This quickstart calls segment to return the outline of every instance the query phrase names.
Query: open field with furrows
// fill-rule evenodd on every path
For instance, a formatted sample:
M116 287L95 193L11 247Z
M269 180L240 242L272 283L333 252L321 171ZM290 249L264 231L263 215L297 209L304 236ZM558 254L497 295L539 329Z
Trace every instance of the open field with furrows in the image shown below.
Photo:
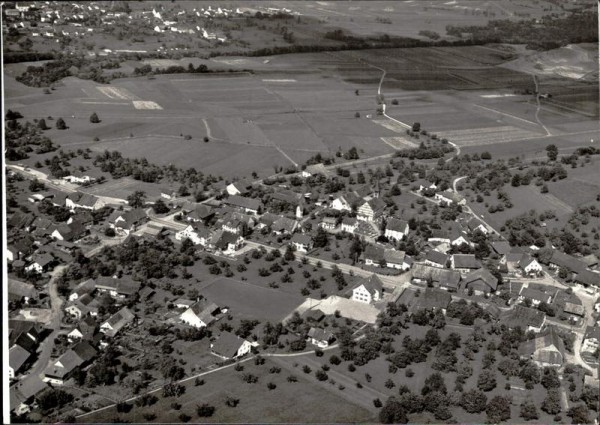
M195 386L193 378L185 383L186 393L178 398L163 398L160 390L154 394L160 398L156 404L146 407L133 407L129 413L118 413L114 407L83 417L77 418L79 422L105 422L117 417L133 422L146 422L142 415L146 413L155 413L157 422L170 423L182 422L179 416L184 413L192 417L192 422L225 422L262 423L295 422L309 423L371 421L375 419L373 413L348 401L340 394L344 391L334 386L328 390L317 384L313 376L305 376L300 369L292 373L283 368L280 373L268 373L270 369L278 364L268 358L264 364L257 367L252 360L243 363L243 371L235 371L233 367L203 376L204 385ZM205 403L215 406L215 411L212 417L198 417L196 407ZM258 382L253 384L246 383L241 379L244 373L250 373L258 377ZM239 404L235 407L229 407L225 403L228 397L239 399ZM288 382L286 378L292 374L297 377L298 382ZM174 402L181 404L180 409L175 410L170 406ZM276 385L275 389L269 390L266 385L270 382Z
M596 200L597 195L600 194L600 159L592 157L591 163L585 163L585 167L571 168L568 169L568 178L548 185L549 193L568 205L575 209Z

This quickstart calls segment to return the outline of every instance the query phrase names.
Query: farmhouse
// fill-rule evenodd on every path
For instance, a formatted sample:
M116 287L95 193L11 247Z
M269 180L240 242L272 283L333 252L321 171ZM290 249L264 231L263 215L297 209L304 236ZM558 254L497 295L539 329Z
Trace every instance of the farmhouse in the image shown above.
M311 237L307 235L303 234L294 234L290 241L290 243L297 251L305 253L312 249L313 245L313 242Z
M594 326L592 327L588 327L585 334L581 348L581 352L594 353L599 349L600 345L600 326Z
M78 184L88 184L96 180L92 177L84 173L76 171L73 171L70 175L63 177L63 181L64 180L71 183Z
M129 233L134 231L144 222L148 219L145 211L141 208L137 208L125 212L121 211L116 211L112 213L108 220L110 227L114 229L120 234L129 235Z
M295 232L298 226L298 222L296 220L290 219L286 217L280 217L272 224L271 228L272 232L277 235L289 235Z
M55 239L61 241L66 241L71 242L79 240L89 232L86 228L81 222L77 221L73 221L69 224L56 226L55 230L53 230L50 236Z
M497 254L501 256L503 256L507 254L511 251L511 247L509 243L506 241L490 241L489 245L493 251Z
M413 282L416 283L421 283L430 282L441 289L452 291L458 291L461 275L458 271L425 265L423 264L415 264L412 270Z
M373 274L369 278L365 278L357 284L357 285L352 291L352 300L369 304L373 302L377 302L381 299L383 292L383 283L377 275Z
M386 224L386 228L384 234L388 239L392 239L397 241L401 240L408 236L409 231L409 227L408 222L394 218L390 218Z
M533 331L537 333L541 332L542 328L545 324L546 316L544 313L536 309L525 307L517 304L513 309L501 312L499 323L505 324L508 328L513 329L519 327L524 331Z
M192 241L195 245L199 245L206 246L211 236L211 232L209 228L202 225L198 223L194 223L189 225L184 229L180 231L175 233L175 239L181 241L188 239Z
M320 223L319 222L319 226L325 230L334 230L337 226L337 222L335 218L333 217L323 217Z
M426 255L424 263L427 265L435 267L445 268L447 263L449 259L449 256L441 252L432 249Z
M462 196L455 192L448 190L449 191L439 192L434 195L434 198L440 202L440 204L444 204L449 205L454 204L462 205L466 204L466 200Z
M219 307L214 303L210 303L205 298L199 301L194 303L181 314L180 318L184 323L197 328L201 328L209 326L215 319L215 317L220 311ZM175 304L180 308L181 304Z
M585 263L574 257L557 250L554 250L551 257L549 261L549 267L553 269L557 269L564 268L570 272L578 273L586 269L588 267Z
M358 227L358 220L354 218L346 217L345 216L342 220L341 225L341 230L349 233L354 234L354 233Z
M524 275L538 274L542 272L542 267L537 261L537 260L530 256L525 254L521 259L518 264Z
M347 211L349 212L353 210L353 208L357 208L359 204L362 200L359 196L352 192L349 192L340 196L332 201L330 208L339 211Z
M238 358L250 352L251 351L252 345L247 341L229 332L223 332L215 342L211 344L211 349L212 353L224 359L229 359Z
M540 367L561 367L564 361L564 352L565 350L563 341L553 328L550 328L548 332L544 335L540 335L533 339L522 343L518 350L519 354L522 359L530 359Z
M242 236L223 230L219 230L214 233L209 243L209 247L224 254L232 254L243 246L244 242L244 238Z
M243 236L247 233L247 225L243 222L237 219L232 218L223 222L221 228L225 231L238 235Z
M577 282L582 284L586 286L593 286L600 287L600 273L585 269L587 270L582 270L575 276L574 280Z
M522 287L518 298L519 302L523 303L527 299L531 301L531 305L535 307L539 306L539 304L543 302L546 303L550 303L553 297L549 294L540 290L527 287L528 288Z
M87 341L81 341L72 348L68 350L55 361L45 369L43 381L56 385L64 385L65 381L69 379L77 367L85 367L96 355L96 351Z
M471 272L465 276L464 281L464 287L468 290L472 289L475 294L480 295L488 294L491 292L496 291L498 283L498 279L488 270L484 268L482 268Z
M96 287L96 283L92 278L82 282L77 285L76 286L73 291L69 296L68 301L74 301L86 294L91 294L95 291Z
M38 296L38 292L34 285L29 283L14 279L8 277L8 296L10 301L22 302L26 304L32 299L36 299Z
M67 335L69 341L72 342L76 340L82 340L93 341L94 337L97 333L98 326L94 318L90 316L87 316L78 322L76 327L70 332Z
M433 288L426 288L421 294L420 296L415 299L416 302L413 308L415 311L424 309L427 310L440 310L445 314L447 308L452 300L452 296L448 292L444 290Z
M25 268L26 271L31 271L42 274L40 273L46 272L52 269L56 261L50 254L44 253L38 254L40 253L34 253L31 260L31 263L27 266Z
M250 182L246 180L240 180L236 182L230 183L226 188L226 190L227 194L231 196L236 195L244 195L248 193L251 186Z
M133 322L135 316L127 307L123 307L123 308L113 315L106 321L100 325L100 332L104 333L107 337L113 337L117 335L123 327Z
M259 214L261 207L261 202L259 199L243 197L244 196L235 195L227 198L223 200L223 203L243 210L244 212L254 214Z
M215 214L214 210L210 207L203 204L201 204L187 214L186 215L186 220L193 222L200 222L207 223Z
M454 254L451 258L451 268L456 270L462 273L468 273L481 267L481 263L477 260L475 256L471 254Z
M478 231L482 233L487 235L489 233L487 227L478 219L474 217L472 219L467 222L467 226L470 232L474 233L474 232Z
M357 219L363 221L372 222L379 218L382 215L386 205L382 200L378 198L374 198L366 201L359 206L357 212Z
M9 356L8 379L14 379L19 371L24 367L31 355L27 350L22 347L18 345L12 345L9 350Z
M320 328L311 327L308 333L308 338L312 344L318 346L319 348L323 348L328 347L331 342L334 338L333 334L330 332Z
M105 202L94 196L89 194L79 192L75 192L68 195L65 200L65 206L73 211L77 208L85 209L90 210L97 210L105 206Z
M129 275L125 275L120 278L114 278L101 276L96 279L96 289L101 292L107 292L114 298L124 299L127 298L131 298L140 290L140 282L133 280Z

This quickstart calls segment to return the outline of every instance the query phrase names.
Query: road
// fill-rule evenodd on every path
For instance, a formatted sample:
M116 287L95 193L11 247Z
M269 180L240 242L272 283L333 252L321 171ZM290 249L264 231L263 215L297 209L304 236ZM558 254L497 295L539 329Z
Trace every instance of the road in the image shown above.
M541 108L540 99L539 86L537 76L533 73L533 78L536 89L535 90L537 108L536 106L535 118L538 124L543 128L546 133L546 136L552 136L551 132L548 129L541 121L539 118L539 113Z

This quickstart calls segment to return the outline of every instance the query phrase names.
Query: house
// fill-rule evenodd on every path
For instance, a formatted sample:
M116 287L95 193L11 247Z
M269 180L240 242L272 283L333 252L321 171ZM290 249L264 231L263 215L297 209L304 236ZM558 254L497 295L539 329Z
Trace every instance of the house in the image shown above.
M9 379L14 379L20 370L22 370L25 365L31 356L31 353L19 345L12 345L9 350L9 365L7 374Z
M297 251L305 253L309 251L313 248L313 242L310 236L304 234L300 234L296 233L291 237L290 243Z
M538 289L527 287L528 288L522 287L518 297L518 301L522 303L527 299L531 300L531 305L535 307L539 306L543 302L549 304L552 299L552 295Z
M390 218L387 222L384 234L388 239L399 241L403 240L408 235L409 231L409 227L408 222L398 219L394 218Z
M9 301L14 301L21 302L26 304L33 299L37 299L38 295L38 292L34 285L29 283L14 279L8 277L8 295Z
M600 273L593 271L585 269L578 272L574 279L576 283L580 283L586 286L593 286L600 287Z
M379 267L383 265L385 248L377 245L369 244L365 249L363 255L364 260L366 265L371 266L375 266Z
M84 368L96 356L97 352L86 340L78 343L72 348L68 350L63 354L54 362L45 369L43 381L56 385L63 385L69 379L77 367Z
M453 270L430 266L423 264L415 264L412 269L413 283L428 283L430 282L435 286L445 290L454 292L458 290L460 284L461 276L460 272Z
M481 295L488 294L491 292L496 291L498 283L498 279L488 270L484 268L482 268L471 272L464 277L464 285L465 289L470 290L471 288L476 295Z
M597 267L599 263L599 261L598 257L594 254L590 254L581 258L581 261L586 264L586 265L589 269L593 269Z
M98 327L96 321L93 317L88 315L78 322L76 326L72 331L67 334L67 337L70 342L77 340L82 340L93 341L94 337L97 333Z
M544 335L540 335L535 338L522 343L518 350L519 354L522 359L531 359L534 363L540 367L560 367L564 363L565 357L565 349L563 340L552 327Z
M10 395L10 411L19 416L27 413L31 411L31 406L34 402L34 398L48 388L48 384L39 379L29 379L27 380L20 380L10 387L9 393Z
M554 250L551 257L549 261L549 267L552 269L558 269L563 268L570 272L574 273L578 273L586 269L587 267L585 263L574 257L557 250Z
M238 358L250 352L252 347L252 345L247 341L229 332L223 332L214 343L211 344L211 349L212 353L224 359L229 359Z
M112 315L109 319L100 325L100 332L104 333L107 337L113 337L117 335L122 328L131 323L132 323L136 316L126 307L124 307L116 313Z
M73 317L77 319L80 319L88 315L95 317L98 315L100 304L98 300L89 294L84 294L74 301L69 302L65 308L65 311Z
M340 196L332 201L330 208L339 211L347 211L349 212L353 210L353 208L358 208L359 203L362 201L360 197L352 192L350 192Z
M272 224L271 228L272 232L277 235L288 235L292 234L296 230L298 226L298 222L296 220L290 219L286 217L280 217Z
M375 274L373 274L368 278L362 279L352 291L352 295L351 299L354 301L370 304L370 303L379 301L382 297L383 293L383 283L379 277Z
M31 353L35 353L39 344L45 336L45 332L41 325L37 323L21 320L9 320L9 329L8 346L18 345L25 349Z
M432 235L428 238L428 242L443 243L449 244L450 242L450 232L442 229L432 229L431 234Z
M176 232L175 237L176 240L183 241L187 239L191 240L195 245L199 245L206 246L208 242L211 237L211 232L209 228L202 225L198 223L194 223L189 225L184 229L178 232Z
M125 212L121 211L116 211L112 213L108 220L110 227L114 229L120 234L129 235L129 233L133 232L144 222L148 220L145 210L141 208L136 208Z
M509 253L511 250L510 244L506 241L492 241L488 243L492 250L493 251L498 255L503 256Z
M244 242L244 238L242 236L229 232L222 230L218 230L220 231L215 232L209 243L209 247L224 254L232 254L243 246Z
M426 255L424 263L427 265L435 267L445 268L447 263L449 259L449 256L441 252L431 249Z
M345 216L342 220L341 225L341 230L349 233L354 234L354 233L358 227L358 220L354 218L346 217Z
M257 228L261 229L266 228L270 228L280 217L279 215L268 212L266 212L258 219L258 223Z
M56 260L50 254L44 253L34 253L31 259L31 263L27 266L25 268L26 271L31 272L41 273L46 272L52 269L56 262Z
M20 211L16 211L7 222L7 227L16 229L29 231L30 227L36 218L33 214L28 213L24 213Z
M537 333L541 332L546 320L546 315L539 310L519 305L515 305L512 309L502 312L500 316L499 322L505 324L508 328L513 329L519 327L526 332L530 330Z
M328 347L330 343L334 340L334 335L330 332L320 328L310 327L308 334L308 338L312 344L318 346L319 348L323 348Z
M582 317L586 316L585 315L585 309L583 305L581 304L574 303L570 302L565 302L563 309L564 312L570 314Z
M226 185L226 190L227 194L231 196L236 195L243 195L248 193L251 186L250 182L246 180L240 180L232 183L227 186Z
M410 269L413 263L413 259L409 256L408 257L404 251L400 251L393 249L384 249L384 259L386 267L406 271Z
M77 285L76 286L73 291L69 296L68 301L74 301L86 294L91 294L95 291L96 287L96 283L92 278L82 282Z
M68 195L65 200L65 206L73 211L77 208L85 209L90 210L97 210L105 206L105 202L94 196L90 194L79 192L75 192Z
M452 300L452 296L446 291L441 289L433 288L426 288L415 301L414 310L440 310L445 314L447 308Z
M73 221L69 224L56 226L56 228L51 232L50 236L56 240L62 241L73 242L78 240L84 237L89 232L87 228L81 222L77 221Z
M522 271L524 275L534 275L542 273L542 267L537 260L530 256L526 254L522 256L522 257L518 264L519 267Z
M382 200L378 198L374 198L363 202L357 209L357 219L363 221L372 222L379 218L383 213L385 209L386 205Z
M107 292L114 298L122 299L131 298L139 291L141 283L133 280L129 275L125 275L119 278L113 277L107 277L101 276L96 279L96 289L101 292Z
M198 301L180 298L174 301L173 302L173 306L174 304L175 308L188 309Z
M462 205L466 205L466 200L462 196L457 193L449 190L443 192L439 192L434 195L434 198L440 202L440 204L444 204L449 205L453 204Z
M258 214L260 211L262 203L259 199L245 197L237 195L233 195L223 200L224 204L241 209L247 213Z
M474 247L474 243L470 241L470 240L465 233L466 232L460 231L458 231L454 230L456 231L451 231L449 235L449 242L451 246L460 246L464 244L465 244L471 247Z
M180 319L185 323L196 328L201 328L209 326L215 319L215 317L220 311L219 307L214 303L210 303L205 299L196 302L188 308L180 315Z
M92 177L84 173L76 171L75 171L70 174L70 175L63 177L63 181L64 180L71 183L78 184L88 184L96 180Z
M486 235L489 233L489 232L486 226L478 219L474 217L472 219L467 222L467 227L471 233L474 233L478 231Z
M44 200L49 199L53 197L53 195L47 192L37 192L39 193L34 193L29 195L28 200L29 202L34 203L40 202Z
M318 323L322 321L325 317L326 316L324 312L320 309L316 308L312 308L310 309L305 311L301 316L307 323Z
M221 228L225 231L236 234L236 235L245 236L247 232L247 225L243 222L234 218L229 219L223 222Z
M334 230L337 226L337 222L336 218L332 217L323 217L320 223L319 224L320 227L326 230Z
M481 268L481 263L477 260L475 256L471 254L455 254L451 256L451 268L458 271L462 273L468 273L474 270Z
M582 344L580 352L595 353L599 349L600 345L600 326L592 326L587 328Z
M200 204L194 209L186 215L186 220L193 222L202 222L206 224L215 214L214 210L210 207L204 204Z

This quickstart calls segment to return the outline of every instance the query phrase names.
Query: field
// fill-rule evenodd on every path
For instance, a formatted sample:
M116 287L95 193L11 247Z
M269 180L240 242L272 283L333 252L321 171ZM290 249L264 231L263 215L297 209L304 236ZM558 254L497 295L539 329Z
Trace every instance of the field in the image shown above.
M269 358L263 366L256 366L252 361L244 363L244 372L237 372L230 368L204 376L205 385L195 387L193 378L185 383L186 391L184 395L176 399L159 397L159 401L154 406L142 408L135 407L128 413L117 413L115 407L77 419L82 422L105 422L117 417L134 422L147 422L142 417L142 413L155 413L157 422L170 423L180 422L179 415L185 413L191 416L194 422L218 422L271 423L286 422L309 423L371 421L375 418L372 413L345 400L341 395L342 391L334 387L333 391L323 389L314 378L305 378L299 369L294 374L299 380L294 383L287 382L288 373L284 370L278 374L268 374L269 369L276 364ZM207 403L216 407L214 415L209 418L199 418L196 413L196 406ZM253 384L244 383L241 378L243 373L251 373L259 377L258 383ZM238 407L229 407L224 403L229 396L240 399ZM182 405L178 411L169 406L175 401ZM277 387L271 391L267 389L267 382L273 382Z

